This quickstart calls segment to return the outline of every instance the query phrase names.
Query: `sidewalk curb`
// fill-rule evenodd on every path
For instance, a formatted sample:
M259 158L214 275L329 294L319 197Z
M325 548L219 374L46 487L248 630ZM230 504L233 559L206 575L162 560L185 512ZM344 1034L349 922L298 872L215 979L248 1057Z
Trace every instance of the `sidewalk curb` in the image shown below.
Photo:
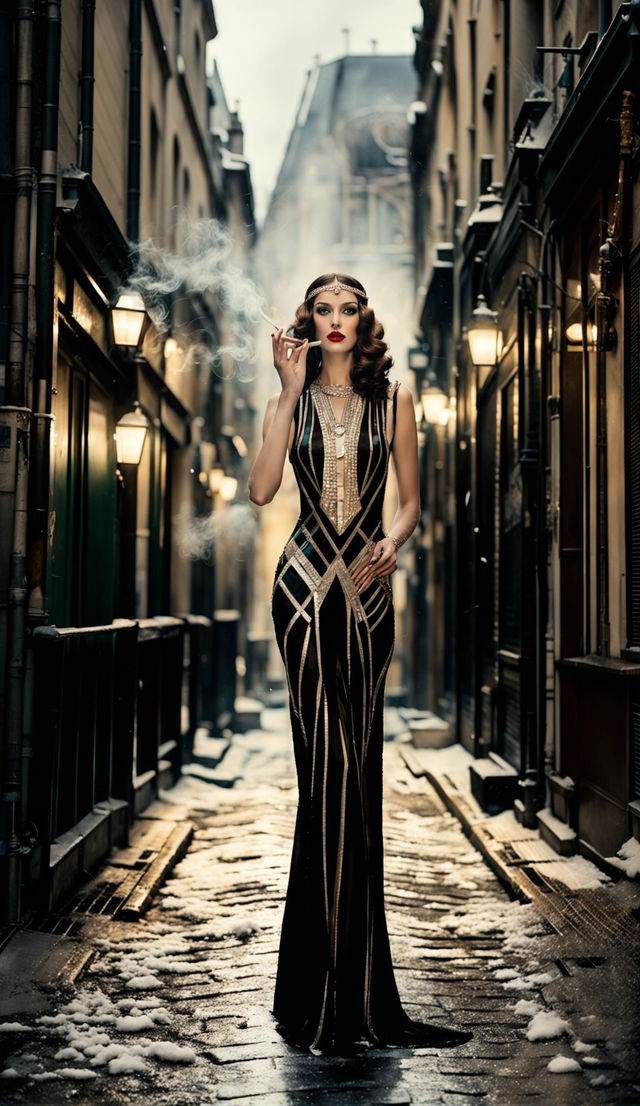
M507 864L497 850L492 847L493 841L483 830L482 823L484 819L477 817L468 806L463 793L453 787L444 775L425 768L414 754L411 746L403 744L399 746L400 754L410 772L415 778L423 777L429 781L452 814L457 817L470 841L481 853L495 874L509 891L522 902L533 903L535 898L530 881L520 873L516 874L512 866Z
M129 921L138 920L148 907L155 893L177 862L185 855L193 838L194 824L189 821L176 824L156 857L116 913L115 917Z
M423 764L411 745L404 743L399 746L400 756L413 776L424 778L430 783L451 813L458 819L466 835L511 896L522 902L534 905L554 932L562 935L575 934L634 948L638 941L640 913L640 897L634 886L614 883L595 888L586 887L575 888L565 884L554 873L545 872L546 862L509 858L509 842L496 840L485 825L488 816L478 814L468 801L464 791L454 785L445 773L436 772ZM558 862L572 862L573 857L566 858L558 854Z

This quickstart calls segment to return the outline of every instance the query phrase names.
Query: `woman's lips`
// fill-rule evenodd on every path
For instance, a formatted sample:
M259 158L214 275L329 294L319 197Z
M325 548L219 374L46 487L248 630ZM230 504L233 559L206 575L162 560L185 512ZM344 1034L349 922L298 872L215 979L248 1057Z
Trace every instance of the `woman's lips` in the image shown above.
M335 342L339 342L343 340L345 336L338 332L332 332L327 335L328 340Z

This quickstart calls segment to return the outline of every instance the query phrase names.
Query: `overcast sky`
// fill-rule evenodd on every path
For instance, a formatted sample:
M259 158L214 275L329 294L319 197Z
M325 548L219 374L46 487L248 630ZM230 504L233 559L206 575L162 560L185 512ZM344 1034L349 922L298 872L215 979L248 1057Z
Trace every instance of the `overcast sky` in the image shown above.
M377 53L413 55L415 45L411 27L423 23L419 0L326 0L315 4L297 0L213 0L219 35L210 46L210 55L217 60L230 109L240 100L240 116L245 132L245 154L250 159L258 220L262 222L304 86L306 73L318 53L323 64L346 53L343 28L349 28L349 53L366 54L372 51L371 39L377 39Z

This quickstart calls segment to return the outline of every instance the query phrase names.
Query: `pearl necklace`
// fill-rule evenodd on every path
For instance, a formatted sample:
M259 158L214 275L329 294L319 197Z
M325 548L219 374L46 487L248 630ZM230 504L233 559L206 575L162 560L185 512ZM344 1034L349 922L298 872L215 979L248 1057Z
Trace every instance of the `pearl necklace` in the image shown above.
M352 385L324 385L314 382L315 386L325 394L329 395L338 396L347 395L354 390Z
M343 457L345 448L344 439L352 397L355 393L352 385L323 385L314 380L310 387L326 396L347 396L346 402L343 412L343 417L342 421L337 421L333 407L328 399L326 403L330 413L330 420L333 425L332 429L338 440L336 444L336 458Z

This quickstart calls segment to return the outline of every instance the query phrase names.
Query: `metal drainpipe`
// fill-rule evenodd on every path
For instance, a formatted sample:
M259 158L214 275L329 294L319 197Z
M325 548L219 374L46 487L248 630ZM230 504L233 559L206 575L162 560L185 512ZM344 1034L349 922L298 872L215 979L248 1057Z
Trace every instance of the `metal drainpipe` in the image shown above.
M3 814L2 832L7 834L6 921L11 923L19 920L21 879L20 868L20 843L17 831L21 798L22 709L23 699L26 518L30 412L26 406L26 352L27 348L31 209L35 172L31 162L31 133L32 127L34 10L30 0L19 0L15 14L16 78L15 199L8 379L2 383L7 403L0 411L2 423L10 427L14 465L6 493L12 497L13 533L8 570L7 621L7 662L5 680Z
M78 153L80 168L91 175L93 155L93 121L94 111L93 107L95 78L94 71L95 39L95 0L83 0L82 7L82 66L80 78L81 96L79 149Z
M33 389L34 425L30 484L30 519L28 548L29 568L28 616L41 623L47 622L46 595L46 572L49 517L49 466L53 361L55 236L58 146L58 125L61 36L61 0L48 0L44 20L44 39L46 46L43 97L41 164L39 176L36 239L36 278L35 301L36 339Z
M139 240L139 231L141 144L141 81L142 47L141 18L142 0L130 0L129 17L129 42L130 64L129 99L128 175L127 212L127 234L130 244L136 247Z

